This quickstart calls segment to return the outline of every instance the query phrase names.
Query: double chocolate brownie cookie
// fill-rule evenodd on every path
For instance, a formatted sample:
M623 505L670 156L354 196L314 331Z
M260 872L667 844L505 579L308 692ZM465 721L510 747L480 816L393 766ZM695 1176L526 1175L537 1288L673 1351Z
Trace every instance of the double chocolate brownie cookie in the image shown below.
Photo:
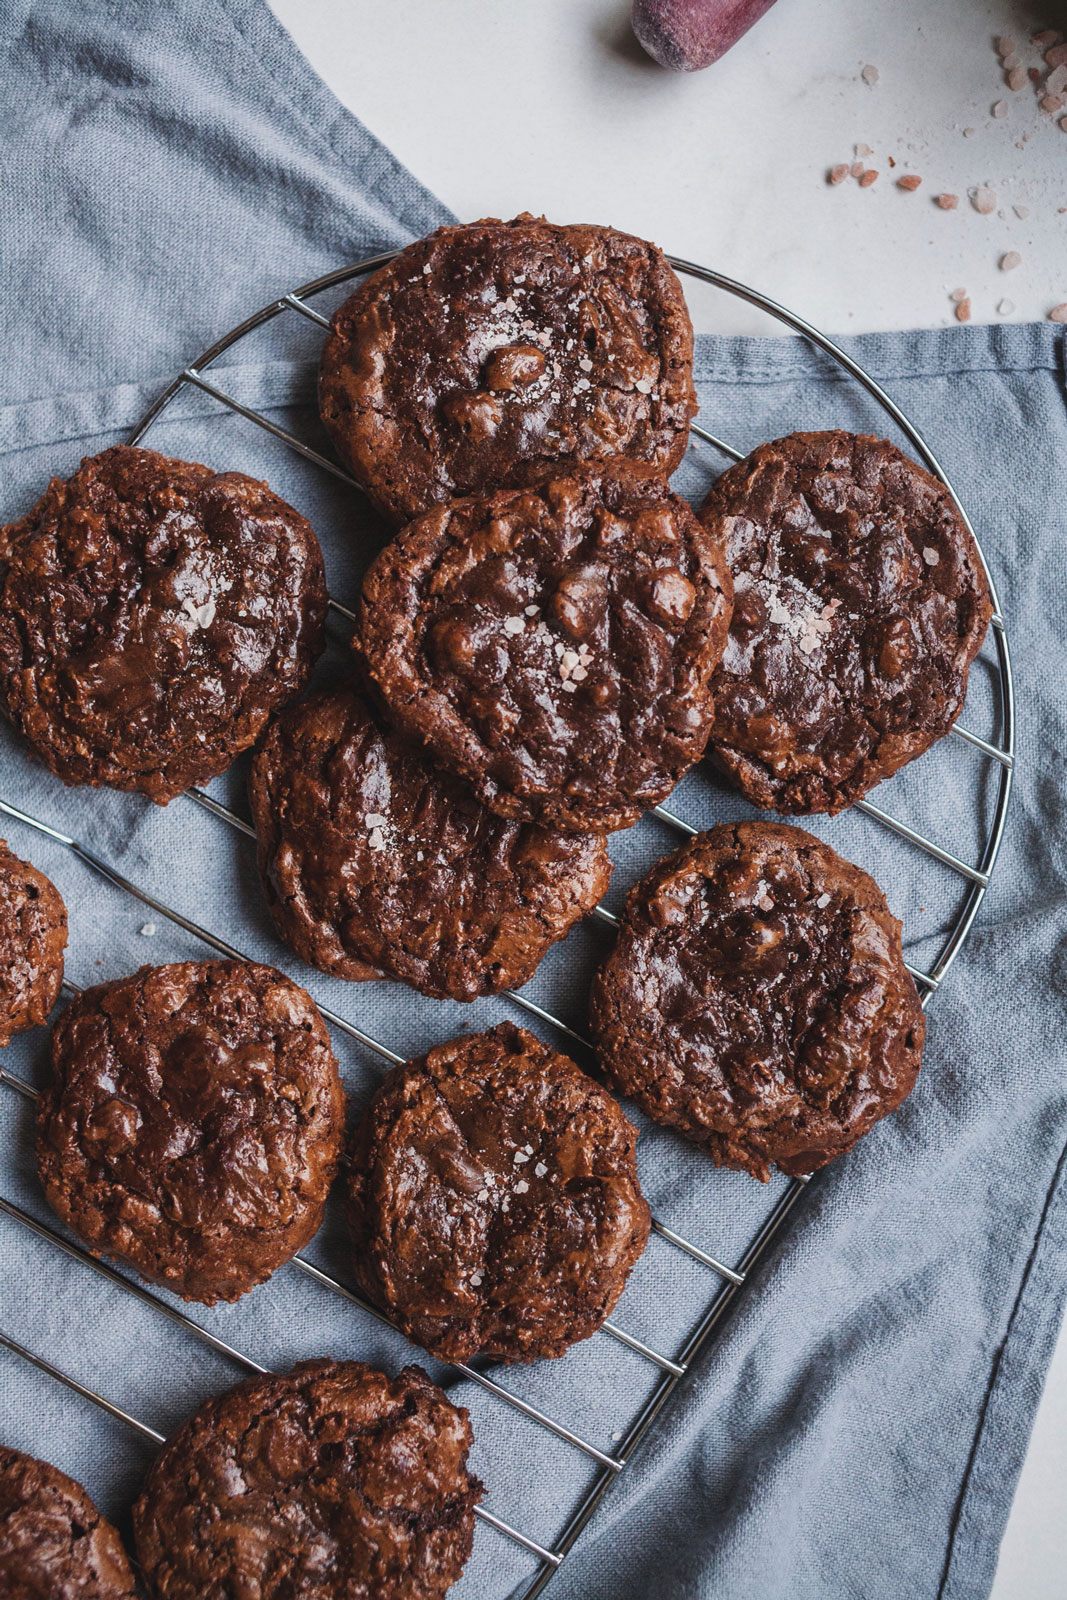
M594 979L590 1023L602 1065L620 1091L633 1097L654 1121L674 1127L708 1150L715 1162L766 1179L773 1163L788 1174L808 1174L844 1152L911 1092L920 1066L926 1024L914 984L903 962L899 925L874 881L806 831L756 822L714 827L660 863L628 895L616 946Z
M323 970L351 980L389 976L434 996L467 1000L527 982L547 949L599 901L612 871L603 836L564 834L494 816L457 782L378 722L355 689L346 685L302 702L279 715L251 767L250 794L259 847L259 866L272 916L282 937L297 954Z
M602 226L556 226L524 214L510 222L494 220L443 228L409 248L363 283L334 315L320 372L320 408L337 450L381 513L398 525L450 497L530 483L559 463L625 455L647 472L670 473L683 457L696 401L692 378L693 333L681 286L660 250L644 241Z
M472 1548L475 1508L483 1487L466 1469L472 1437L467 1410L454 1406L418 1367L406 1367L393 1379L362 1363L321 1360L299 1364L289 1375L255 1377L206 1402L160 1452L133 1511L137 1554L153 1600L218 1600L231 1596L259 1600L438 1600L460 1576Z
M63 1012L52 1033L52 1079L39 1104L37 1146L39 1173L49 1203L94 1252L125 1260L148 1280L204 1304L237 1299L288 1260L316 1233L344 1142L344 1097L325 1025L308 993L271 967L229 960L143 968L133 976L85 990Z
M131 1568L117 1531L102 1517L81 1485L48 1463L0 1445L0 1600L134 1600L136 1589Z
M45 1022L58 997L64 970L63 954L67 941L67 912L60 893L44 874L15 856L0 839L0 1048L8 1044L12 1035Z
M389 1073L362 1120L353 1144L347 1184L356 1275L371 1299L388 1312L406 1334L441 1359L464 1360L478 1352L512 1362L561 1355L570 1345L593 1334L610 1313L649 1237L650 1215L638 1182L635 1158L636 1132L608 1091L522 1029L506 1022L487 1032L454 1040Z
M726 640L733 588L721 548L663 481L635 474L625 462L583 466L534 488L501 492L437 508L409 525L375 560L364 581L358 633L368 672L393 721L469 782L486 805L498 813L581 831L622 828L664 798L704 750L712 724L711 679Z
M308 522L261 483L238 473L215 474L207 467L120 445L84 461L69 482L55 478L31 512L0 531L0 705L46 764L66 782L140 791L161 803L223 771L257 737L270 712L302 689L323 646L326 593L321 552Z
M989 589L974 540L946 488L885 440L837 431L794 435L762 446L720 478L700 511L705 525L724 544L734 580L735 604L727 647L714 681L715 717L711 745L735 782L755 805L784 812L837 812L946 735L964 703L970 664L981 646L992 610Z

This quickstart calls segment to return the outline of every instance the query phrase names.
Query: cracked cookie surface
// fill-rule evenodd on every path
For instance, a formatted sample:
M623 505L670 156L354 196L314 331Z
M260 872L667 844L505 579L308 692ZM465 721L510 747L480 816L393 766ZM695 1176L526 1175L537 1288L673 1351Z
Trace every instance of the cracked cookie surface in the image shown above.
M734 577L735 605L725 652L714 679L715 717L710 746L747 798L759 807L789 813L837 812L945 736L963 706L970 664L981 646L992 611L988 583L972 536L943 484L884 440L837 431L794 435L763 445L720 477L699 512L706 527L722 542Z
M716 1164L741 1169L766 1180L773 1164L788 1174L809 1174L843 1152L909 1095L919 1070L926 1024L913 981L903 962L899 926L874 880L806 831L784 825L754 822L713 827L658 864L627 897L616 945L594 978L590 1020L600 1063L620 1092L632 1097L654 1121L676 1128L709 1152Z
M344 1133L344 1098L326 1027L309 994L272 967L236 961L146 966L133 976L85 990L71 1001L52 1031L52 1078L39 1103L37 1143L39 1176L50 1204L95 1253L124 1259L146 1279L202 1304L236 1299L268 1276L308 1242L321 1223L326 1196L339 1161Z
M483 1487L466 1469L472 1437L467 1410L454 1406L418 1367L406 1367L393 1379L363 1363L320 1360L299 1364L290 1374L255 1377L206 1402L160 1452L133 1512L138 1557L153 1600L218 1600L239 1595L264 1600L438 1600L460 1576L473 1544L475 1508Z
M116 1529L102 1517L82 1486L50 1464L0 1445L0 1595L5 1600L134 1600L136 1592L133 1574Z
M479 1352L509 1362L561 1355L570 1345L593 1334L610 1313L649 1237L649 1211L638 1182L635 1159L636 1131L608 1091L525 1030L506 1022L485 1033L454 1040L389 1073L354 1135L347 1187L355 1269L367 1294L416 1342L441 1359L464 1360Z
M320 410L337 450L382 514L397 525L452 497L530 483L558 463L625 455L645 471L668 475L682 460L696 404L692 378L693 332L680 283L660 250L645 241L597 225L558 226L525 214L507 223L494 219L441 229L407 249L362 284L334 315L320 370Z
M249 795L258 838L260 873L275 926L294 952L317 967L353 981L388 976L434 996L468 1000L527 982L547 950L601 899L612 871L603 836L566 834L496 816L479 803L467 788L378 721L354 686L343 686L300 702L277 717L252 766Z
M364 580L356 640L375 691L402 732L423 742L435 759L467 780L490 810L576 831L611 830L631 825L644 809L660 802L703 753L712 725L711 679L725 643L733 589L721 548L662 480L641 477L624 462L580 466L539 486L453 502L414 521L375 559Z
M326 591L321 552L309 523L259 481L124 445L85 459L70 480L54 479L28 515L0 530L0 704L43 762L66 782L140 791L160 804L225 770L257 737L271 710L300 692L324 646Z
M66 907L58 890L43 873L14 855L0 839L0 1047L7 1045L13 1035L45 1022L60 993L68 928Z

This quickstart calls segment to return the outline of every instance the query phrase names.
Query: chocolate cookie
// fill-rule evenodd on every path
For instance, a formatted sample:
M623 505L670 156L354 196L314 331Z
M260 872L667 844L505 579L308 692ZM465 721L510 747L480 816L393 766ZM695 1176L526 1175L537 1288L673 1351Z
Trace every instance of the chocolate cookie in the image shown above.
M795 434L762 446L720 478L700 510L705 525L725 546L734 579L735 605L727 647L714 681L715 717L711 746L741 790L755 805L784 812L837 812L946 735L964 703L970 663L980 648L991 613L989 588L974 541L944 485L886 441L839 432Z
M133 1574L117 1531L100 1515L84 1488L53 1465L0 1445L0 1600L134 1600L136 1593Z
M145 1278L191 1301L236 1300L290 1258L316 1233L344 1137L344 1098L326 1027L308 994L272 967L228 960L143 968L131 977L83 991L62 1013L52 1036L52 1079L39 1104L37 1150L40 1177L49 1203L94 1252L126 1260Z
M379 723L354 688L344 686L302 702L278 717L252 765L249 794L259 842L259 867L271 913L280 934L298 955L323 970L351 980L388 976L408 983L427 994L466 1001L527 982L547 950L599 901L612 872L603 836L563 834L497 817L481 806L468 790Z
M731 607L731 579L719 547L662 480L637 476L626 463L603 463L578 468L539 487L454 502L411 523L377 558L365 577L358 634L369 674L396 725L424 742L436 759L468 780L485 804L498 813L581 831L622 828L664 797L704 751L713 717L710 681L724 645Z
M161 803L223 771L257 736L272 710L302 689L323 646L326 593L321 552L308 522L260 482L121 445L85 460L69 482L55 478L28 516L0 530L0 704L43 761L66 782L140 791Z
M680 283L660 250L644 241L602 226L557 226L525 214L507 223L493 219L444 228L413 245L363 283L334 315L320 370L320 412L339 454L383 515L399 525L451 497L534 482L556 463L625 456L645 471L668 475L683 458L696 401L692 377L693 333Z
M712 828L657 865L628 895L616 946L594 980L590 1021L602 1065L620 1091L633 1097L653 1120L676 1128L708 1150L716 1164L745 1170L765 1180L773 1163L788 1174L810 1173L846 1150L911 1092L920 1066L925 1022L913 981L903 963L899 925L873 879L805 831L782 825L753 822Z
M363 1363L319 1360L298 1364L289 1375L255 1377L206 1402L160 1452L133 1511L137 1553L148 1588L155 1600L210 1600L229 1595L258 1600L438 1600L459 1577L472 1549L475 1509L483 1487L466 1469L472 1435L466 1409L454 1406L417 1366L406 1367L393 1379Z
M44 874L15 856L0 839L0 1047L7 1046L12 1035L44 1023L59 996L64 967L63 953L67 942L67 912L60 893Z
M593 1334L610 1314L648 1240L651 1214L639 1187L635 1159L636 1131L606 1090L522 1028L506 1023L482 1034L459 1038L388 1074L357 1129L349 1165L348 1204L356 1274L367 1294L414 1340L441 1359L464 1360L477 1352L512 1362L561 1355L570 1345Z

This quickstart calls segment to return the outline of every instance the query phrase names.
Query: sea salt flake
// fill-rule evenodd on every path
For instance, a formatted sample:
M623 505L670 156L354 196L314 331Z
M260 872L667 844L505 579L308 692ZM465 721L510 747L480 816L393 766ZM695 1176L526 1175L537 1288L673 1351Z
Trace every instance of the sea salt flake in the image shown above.
M651 395L654 385L653 380L647 379L637 379L634 385L635 389L640 393L647 395Z
M923 558L926 564L930 566L936 566L939 562L940 557L938 551L932 547L927 546L923 550Z
M476 1197L479 1202L483 1203L488 1201L489 1197L489 1193L488 1189L483 1188L478 1193Z
M383 828L388 825L388 817L379 813L367 813L364 819L365 825L368 829L379 828Z
M981 214L991 214L996 210L997 204L995 192L986 186L978 186L971 193L970 197L973 208Z
M1009 106L1007 101L1001 100L992 105L992 116L996 119L1000 120L1006 117L1009 110Z
M472 1287L479 1287L483 1282L483 1274L480 1272L476 1272L471 1275L469 1282Z
M154 935L157 931L155 923L147 922L140 927L139 932L141 936L150 937Z
M529 1160L529 1156L524 1150L516 1150L512 1158L515 1165L523 1164Z
M521 1180L514 1185L514 1192L518 1194L526 1193L529 1190L529 1186L528 1182L524 1180Z
M1015 311L1015 306L1014 302L1007 298L1003 298L998 304L997 309L999 315L1006 316L1010 315Z
M757 902L761 909L768 912L773 909L774 905L773 898L767 893L763 893Z
M818 908L823 909L830 904L831 897L828 893L824 893L818 897L816 904Z
M422 268L422 273L425 275L429 275L432 271L432 266L430 263L426 263Z
M538 616L540 612L539 606L532 604L525 606L524 611L526 616L532 618Z
M569 693L577 693L577 684L568 679L562 682L562 689Z
M877 68L874 65L868 64L862 68L861 76L864 82L870 86L872 86L878 82L880 74Z
M580 357L578 365L582 371L587 373L593 371L593 361L588 357Z
M999 266L1002 271L1010 271L1015 269L1022 263L1022 258L1020 253L1013 250L1005 253L1000 259Z
M582 377L575 380L574 387L575 391L579 392L583 392L591 387L589 379Z
M538 1162L533 1169L535 1176L539 1178L544 1177L548 1170L547 1165L542 1162Z
M1067 302L1064 302L1052 309L1048 314L1048 320L1054 323L1061 324L1067 324Z
M368 836L368 844L371 849L378 852L383 852L386 848L386 842L385 837L380 827L372 828Z
M588 675L588 670L580 662L573 667L571 674L571 679L578 681L583 681Z
M514 636L522 634L525 629L525 623L522 616L510 616L505 619L503 624L504 632L510 635Z
M501 1202L501 1210L505 1213L509 1212L510 1201L509 1196L505 1195Z

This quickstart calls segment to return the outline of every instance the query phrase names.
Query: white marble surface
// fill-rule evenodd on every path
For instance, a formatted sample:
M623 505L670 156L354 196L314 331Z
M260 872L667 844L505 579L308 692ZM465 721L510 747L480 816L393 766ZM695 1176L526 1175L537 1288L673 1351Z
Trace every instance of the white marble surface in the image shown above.
M761 288L831 333L945 324L953 319L952 289L967 289L975 321L1036 320L1067 299L1067 130L1039 109L1032 85L1012 93L994 54L994 38L1013 37L1025 67L1041 59L1028 40L1037 29L1067 24L1064 0L894 0L782 0L728 56L704 73L677 77L654 66L631 41L624 0L271 0L276 13L334 92L461 218L541 210L555 220L607 220ZM1063 1600L1067 1587L1067 1339L1061 1338L1003 1547L993 1600ZM779 331L761 314L710 290L693 311L702 328L759 333ZM870 146L864 165L880 172L872 187L826 184L828 168L856 158L856 144ZM981 184L997 195L993 213L978 214L969 196ZM911 194L895 186L902 173L919 174L923 185ZM945 191L959 195L959 209L942 212L933 197ZM998 266L1008 250L1023 258L1013 271ZM873 85L860 76L865 64L878 69Z

